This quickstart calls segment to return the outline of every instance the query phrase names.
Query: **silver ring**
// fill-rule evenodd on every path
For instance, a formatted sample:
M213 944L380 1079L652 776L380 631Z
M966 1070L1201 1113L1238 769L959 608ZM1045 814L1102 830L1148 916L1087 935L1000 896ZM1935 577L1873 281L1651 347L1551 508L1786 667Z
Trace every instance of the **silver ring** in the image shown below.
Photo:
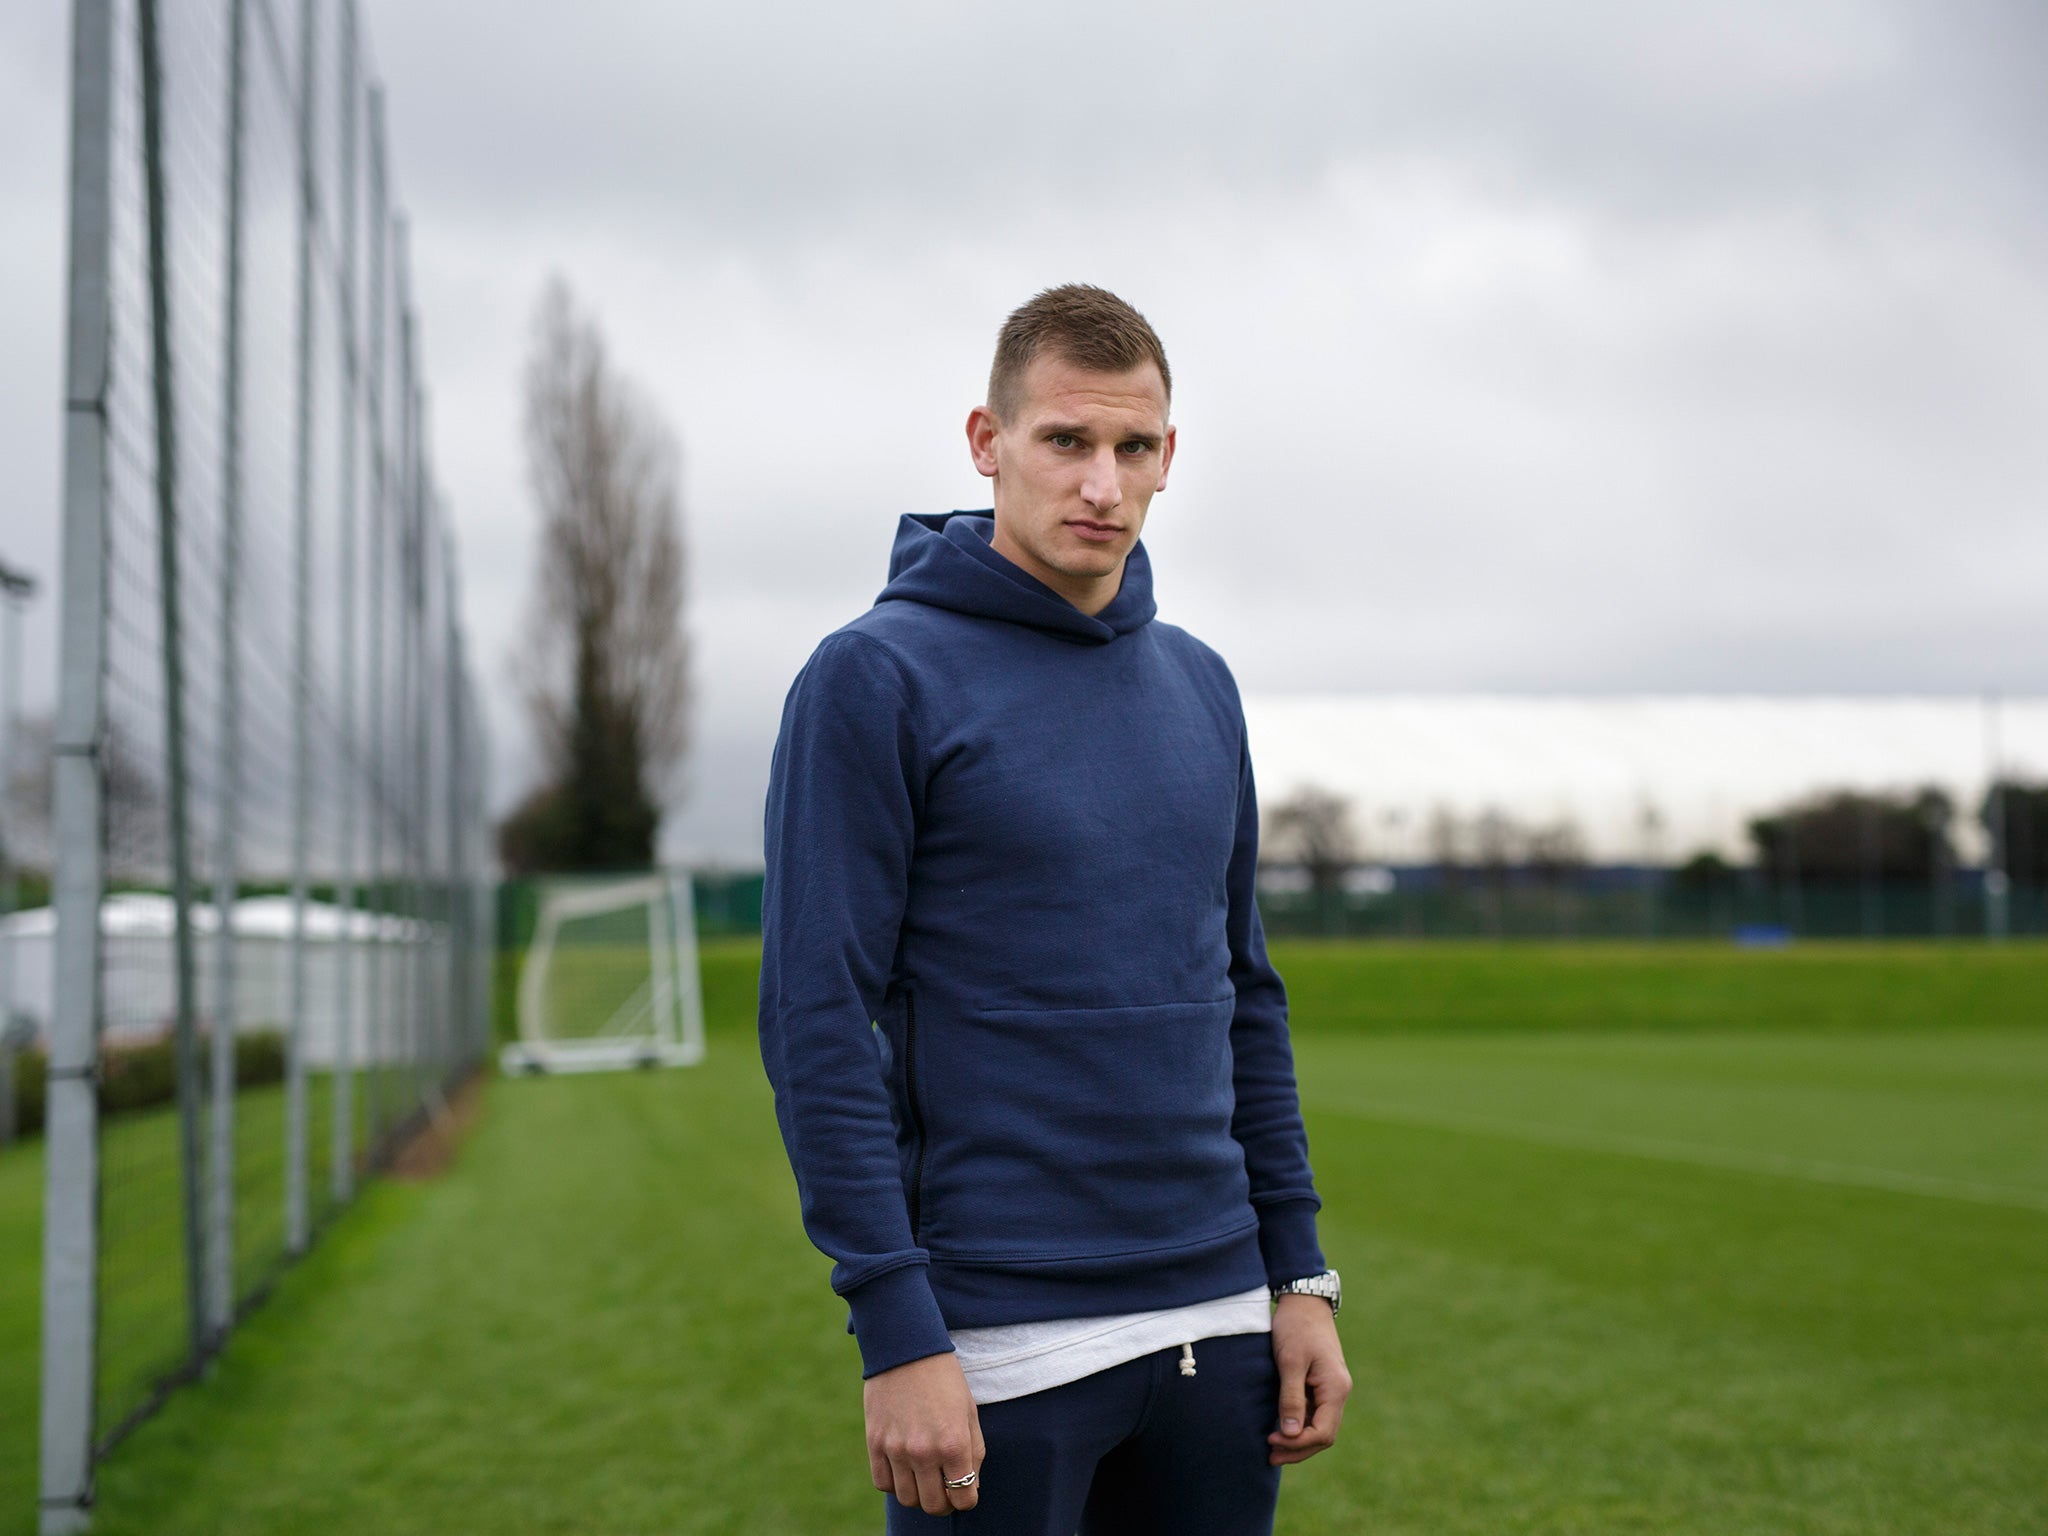
M962 1489L970 1487L976 1483L978 1476L978 1471L971 1470L959 1478L947 1478L943 1480L943 1485L949 1489Z

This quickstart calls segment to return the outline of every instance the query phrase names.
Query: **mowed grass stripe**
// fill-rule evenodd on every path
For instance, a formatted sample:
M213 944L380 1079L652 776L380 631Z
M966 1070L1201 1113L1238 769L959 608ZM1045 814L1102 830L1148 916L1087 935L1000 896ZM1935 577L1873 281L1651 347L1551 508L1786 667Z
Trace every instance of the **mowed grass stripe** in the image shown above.
M2048 1212L2048 1033L1955 1031L1920 1037L1530 1035L1441 1039L1305 1034L1297 1044L1304 1101L1310 1110L1613 1154Z
M1678 1162L1695 1166L2048 1212L2048 1195L2020 1188L1967 1183L1934 1176L1795 1158L1771 1153L1627 1135L1568 1130L1540 1124L1425 1110L1399 1104L1319 1098L1312 1104L1312 1113L1341 1115L1530 1142L1585 1151Z
M42 1143L39 1138L0 1150L0 1532L34 1531L40 1350L41 1240L45 1169Z
M1836 1032L1868 1036L1967 1029L2039 1030L2048 1024L2048 944L1816 942L1775 950L1740 951L1725 945L1501 942L1359 943L1293 940L1273 942L1271 953L1288 986L1295 1026L1311 1033L1433 1034L1599 1032L1617 1034Z

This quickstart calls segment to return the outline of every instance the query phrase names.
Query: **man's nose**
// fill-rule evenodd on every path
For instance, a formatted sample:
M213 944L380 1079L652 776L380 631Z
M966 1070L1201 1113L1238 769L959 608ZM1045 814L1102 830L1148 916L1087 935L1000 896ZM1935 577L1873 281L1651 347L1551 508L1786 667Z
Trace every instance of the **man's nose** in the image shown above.
M1091 507L1100 512L1113 511L1121 502L1121 489L1114 452L1112 448L1092 456L1081 489L1081 494Z

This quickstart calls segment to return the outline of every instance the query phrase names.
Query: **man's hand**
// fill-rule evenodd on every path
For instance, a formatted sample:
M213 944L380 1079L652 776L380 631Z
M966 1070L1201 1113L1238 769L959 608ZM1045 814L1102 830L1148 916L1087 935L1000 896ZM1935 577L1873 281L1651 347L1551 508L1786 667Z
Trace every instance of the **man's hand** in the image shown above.
M979 1485L948 1489L944 1481L979 1471L985 1452L976 1409L955 1354L943 1353L918 1359L866 1379L863 1392L867 1444L874 1486L894 1494L905 1507L917 1506L933 1516L976 1507Z
M1332 1445L1353 1383L1344 1361L1330 1304L1319 1297L1297 1294L1281 1295L1273 1318L1272 1346L1280 1378L1279 1429L1269 1435L1269 1465L1280 1466L1301 1462Z

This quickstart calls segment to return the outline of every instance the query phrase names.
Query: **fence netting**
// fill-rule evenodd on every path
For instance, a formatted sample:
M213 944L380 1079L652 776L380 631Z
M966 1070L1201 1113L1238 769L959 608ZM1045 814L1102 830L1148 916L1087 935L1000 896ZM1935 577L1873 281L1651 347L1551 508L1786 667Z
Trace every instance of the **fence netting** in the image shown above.
M77 0L75 23L63 641L56 747L54 990L48 1099L51 1255L46 1265L43 1528L82 1528L96 1459L212 1353L289 1259L479 1060L488 1036L489 926L481 725L461 626L453 542L430 462L418 331L383 142L382 105L358 13L340 0Z

